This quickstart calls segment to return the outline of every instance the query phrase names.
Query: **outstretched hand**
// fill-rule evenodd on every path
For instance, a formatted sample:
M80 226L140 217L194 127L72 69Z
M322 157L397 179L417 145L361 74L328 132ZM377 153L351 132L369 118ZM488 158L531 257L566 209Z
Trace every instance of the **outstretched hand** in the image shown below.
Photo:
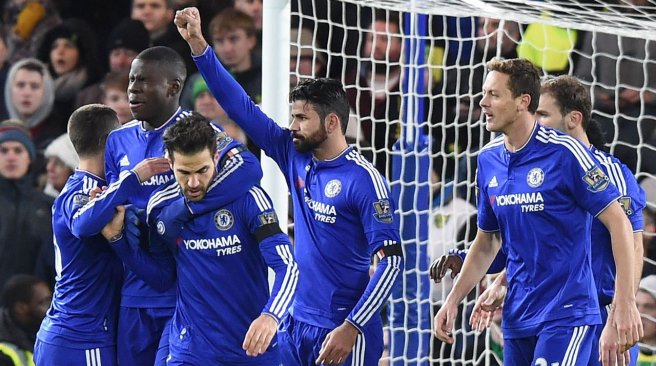
M461 257L455 254L449 254L442 256L431 264L429 272L430 278L436 282L434 283L440 283L442 279L446 274L447 270L451 270L451 279L453 279L459 274L461 270L463 265L463 261Z
M197 8L193 7L188 7L181 10L176 11L174 22L181 36L189 45L194 55L198 55L202 53L208 44L203 37L201 27L201 21L200 14Z

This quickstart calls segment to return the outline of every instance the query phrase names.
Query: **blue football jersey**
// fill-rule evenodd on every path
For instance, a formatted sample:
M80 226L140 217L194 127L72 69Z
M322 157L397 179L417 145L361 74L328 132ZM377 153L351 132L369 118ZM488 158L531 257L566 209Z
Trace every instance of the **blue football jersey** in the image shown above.
M109 134L105 152L105 169L108 183L112 184L130 178L132 169L145 158L165 157L165 147L163 141L163 133L183 114L189 113L179 108L173 116L159 128L151 130L144 129L142 121L132 121ZM219 153L219 164L223 165L213 184L221 188L216 200L221 204L231 201L242 195L253 185L258 183L262 176L261 168L254 155L247 151L242 144L231 138L217 126L213 125L217 132L217 149ZM162 308L175 306L175 287L163 293L152 288L145 283L128 268L126 268L122 294L121 305L131 307ZM170 171L156 175L134 187L130 186L127 202L141 209L146 209L149 197L158 189L174 179L174 174ZM115 205L117 196L124 196L126 192L113 193L108 192L99 197L96 203L98 211L106 212L105 206ZM85 222L86 227L92 226Z
M600 324L600 319L595 286L591 268L591 256L590 232L592 219L620 196L587 148L574 139L555 130L535 124L528 142L518 151L511 153L505 148L503 136L495 139L482 149L478 158L477 186L478 190L478 225L481 230L490 232L499 231L502 239L503 250L506 255L509 287L503 311L504 337L519 338L535 335L540 325L548 322L570 326Z
M298 280L298 269L293 258L289 238L280 231L278 220L268 195L260 187L252 187L246 195L239 199L221 207L210 208L206 205L176 233L177 238L168 242L175 257L178 283L178 296L175 313L171 324L170 351L174 358L208 364L219 362L246 364L250 361L259 362L270 359L273 365L278 359L275 337L266 353L256 359L246 355L242 343L250 325L260 314L267 313L278 321L285 315L293 297ZM160 237L173 228L168 227L158 217L164 208L178 200L184 200L177 184L171 184L153 195L149 222ZM269 293L268 270L270 266L276 274L273 290ZM209 190L206 199L212 195L214 190Z
M612 155L592 147L591 152L612 183L619 191L621 196L618 200L630 221L634 232L640 232L644 229L642 212L646 204L646 199L644 191L629 168ZM592 224L591 238L592 248L592 265L600 306L605 306L611 303L614 295L616 269L612 249L610 234L601 221L595 218Z
M165 150L162 137L167 128L174 123L182 111L180 107L169 120L157 129L148 130L144 128L143 122L134 120L111 132L108 137L105 152L105 172L108 183L111 184L118 181L123 171L130 171L139 163L146 158L165 157ZM149 287L130 270L126 267L122 293L121 305L129 307L144 307L148 308L175 307L175 287L163 293ZM130 196L130 203L139 208L145 209L149 198L156 189L174 178L172 171L168 171L151 177L148 181L141 183L140 191Z
M209 46L203 54L193 58L213 94L229 115L248 135L256 145L262 149L277 163L287 180L293 204L295 230L295 257L300 270L299 284L290 312L297 320L320 327L332 329L346 320L360 328L376 317L381 307L385 304L402 265L398 225L393 218L395 207L387 182L370 163L351 147L330 161L317 161L310 152L300 153L295 150L290 131L279 126L257 107L220 63ZM372 255L381 251L395 255L380 255L382 259L374 275L370 280L369 271Z
M80 349L100 348L115 345L117 313L123 268L120 260L103 237L99 234L86 237L78 237L72 234L71 224L74 214L89 201L89 190L105 185L105 180L83 170L76 170L74 174L70 177L61 193L53 204L53 225L55 252L56 282L52 303L38 333L39 340L51 344Z

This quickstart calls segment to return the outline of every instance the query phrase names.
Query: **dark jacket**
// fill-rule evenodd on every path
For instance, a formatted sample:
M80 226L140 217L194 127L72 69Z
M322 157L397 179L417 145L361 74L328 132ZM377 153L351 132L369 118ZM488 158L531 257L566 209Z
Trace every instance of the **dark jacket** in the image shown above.
M10 180L0 177L0 289L13 274L35 274L52 286L54 282L54 252L51 213L53 199L34 187L31 174L19 180Z

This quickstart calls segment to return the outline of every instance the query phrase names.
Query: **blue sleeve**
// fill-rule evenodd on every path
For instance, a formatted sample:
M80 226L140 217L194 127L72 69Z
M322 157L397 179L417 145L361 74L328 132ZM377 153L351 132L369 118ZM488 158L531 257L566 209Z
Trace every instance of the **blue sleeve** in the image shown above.
M222 207L231 202L245 195L251 187L258 185L263 175L260 164L254 154L244 148L239 143L238 147L228 148L221 151L217 176L209 188L207 193L203 200L196 202L187 202L192 213L199 215L213 210L217 207Z
M396 282L398 275L403 269L403 256L398 254L393 254L382 257L363 295L347 317L346 320L362 332L365 325L370 321L373 316L377 316L380 310L386 302Z
M620 197L620 193L614 184L610 184L610 180L597 161L588 149L577 140L568 136L552 137L550 137L564 147L561 154L558 156L562 170L571 172L572 179L567 181L568 188L579 206L582 207L595 217L608 207L611 203Z
M172 254L168 249L165 243L156 235L150 233L151 229L147 226L133 209L130 206L126 211L124 235L120 239L111 245L114 250L121 259L125 265L147 284L158 291L164 292L175 284L176 273L175 262Z
M128 203L129 197L133 195L140 184L136 173L130 171L123 174L120 179L109 186L102 194L98 195L95 199L91 200L76 212L73 216L71 222L71 230L73 235L79 238L86 237L98 234L107 223L109 223L114 215L116 207Z
M251 199L246 200L246 210L249 222L249 230L259 244L261 253L266 263L275 273L275 278L270 297L262 312L270 315L279 321L286 313L294 296L298 280L298 267L293 257L289 238L281 231L278 219L270 199L266 193L260 187L253 187L249 192Z
M386 180L374 169L366 169L367 174L355 178L360 180L354 198L362 225L372 252L377 254L381 260L378 265L363 294L349 314L346 320L362 331L362 327L367 324L371 317L378 313L387 300L399 274L403 269L403 254L398 226L394 219L395 203L390 196L390 191Z
M213 50L208 46L202 54L193 57L196 64L211 92L230 118L236 122L246 133L250 139L278 164L283 171L287 171L289 151L294 148L290 131L282 128L265 114L260 109L248 96L241 86L237 83L229 72L222 66Z
M118 180L119 174L120 173L118 164L114 161L114 157L111 153L116 150L113 147L114 143L113 134L110 132L106 142L105 153L104 165L105 171L105 178L108 184L111 184L117 180Z
M639 232L644 230L643 211L646 206L646 193L638 183L633 174L628 167L622 164L622 173L626 183L626 192L619 192L623 194L623 196L619 198L619 202L627 215L632 226L634 232Z
M497 218L490 203L487 193L487 186L484 185L485 179L484 172L481 170L484 163L482 158L483 154L479 154L477 161L477 167L475 182L478 213L477 216L477 225L480 230L487 232L494 232L499 231L499 226Z
M502 249L500 249L494 259L487 271L487 274L494 274L499 273L506 268L506 261L507 257ZM454 250L449 252L450 255L456 255L460 257L464 261L469 250L465 249L466 250Z

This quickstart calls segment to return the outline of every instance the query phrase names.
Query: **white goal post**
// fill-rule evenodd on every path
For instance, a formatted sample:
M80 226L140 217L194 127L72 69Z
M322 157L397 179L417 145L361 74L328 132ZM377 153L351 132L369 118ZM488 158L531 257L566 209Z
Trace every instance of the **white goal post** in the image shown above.
M465 314L456 326L456 347L446 347L435 342L431 334L432 314L449 291L451 281L447 278L440 287L429 283L427 270L430 261L451 249L467 247L468 239L475 230L473 184L477 151L491 138L484 128L478 108L485 61L493 56L517 56L529 58L543 68L546 74L571 74L580 77L592 90L594 116L604 127L609 148L632 168L642 183L656 178L656 0L265 0L264 5L262 108L279 122L288 121L287 83L282 75L290 75L292 80L305 77L330 77L343 81L351 99L352 118L349 123L349 138L389 180L400 201L398 211L404 243L412 254L407 262L401 291L395 294L385 312L388 333L390 347L380 365L499 365L500 336L497 329L478 335L466 325L475 296L470 296L460 311ZM656 210L656 185L647 193L649 210ZM269 192L281 192L284 180L270 181ZM377 54L367 44L384 43L384 52ZM277 165L265 166L265 177L278 172ZM286 195L281 194L276 204L279 209L286 206ZM622 96L625 90L633 91L634 99L629 101ZM394 53L397 40L401 46L399 55ZM645 246L653 237L645 233ZM400 30L393 27L397 14ZM646 257L646 267L656 264Z

